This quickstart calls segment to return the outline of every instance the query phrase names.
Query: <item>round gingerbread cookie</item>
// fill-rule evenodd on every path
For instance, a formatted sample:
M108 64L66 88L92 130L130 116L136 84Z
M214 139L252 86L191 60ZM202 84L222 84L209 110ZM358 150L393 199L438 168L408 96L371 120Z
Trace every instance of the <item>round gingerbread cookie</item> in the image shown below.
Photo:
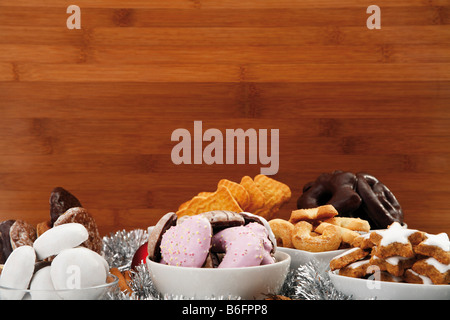
M94 218L90 215L86 209L81 207L75 207L68 210L55 221L54 226L57 226L68 223L78 223L83 225L87 230L89 235L88 239L82 245L100 254L102 250L102 239L99 233L97 225Z
M32 246L37 237L36 229L33 226L26 222L21 220L16 220L12 225L10 229L10 239L12 248L15 249L21 246L25 245Z

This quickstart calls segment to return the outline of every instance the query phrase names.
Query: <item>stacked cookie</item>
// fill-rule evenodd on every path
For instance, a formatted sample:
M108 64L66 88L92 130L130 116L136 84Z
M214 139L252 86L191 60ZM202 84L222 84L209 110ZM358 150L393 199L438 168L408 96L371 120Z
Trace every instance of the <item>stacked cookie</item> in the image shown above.
M81 270L80 286L84 288L105 283L109 267L105 260L100 256L103 244L95 220L74 196L65 189L58 187L53 190L50 197L50 219L39 224L36 227L22 220L8 220L0 223L0 261L1 267L0 286L21 290L2 290L1 299L21 299L24 295L26 289L32 289L32 299L59 299L65 297L55 293L55 289L66 289L67 269L75 265ZM74 298L71 294L68 298Z
M331 173L323 173L317 177L317 179L304 185L302 192L297 201L297 209L307 209L329 204L334 206L341 216L346 217L360 218L368 221L372 229L385 229L389 225L395 222L403 223L403 212L401 206L392 192L374 176L362 172L355 174L338 170Z
M354 248L330 260L330 267L331 271L338 270L339 275L361 278L374 277L379 280L386 281L403 282L427 284L450 284L450 241L446 233L434 235L412 229L408 229L395 222L385 230L376 230L360 236L353 241Z
M359 237L360 232L367 232L371 229L369 223L365 220L358 218L338 217L338 211L331 205L324 205L315 208L305 209L300 209L292 211L289 221L283 219L277 218L269 220L269 224L275 236L279 246L313 252L320 252L336 250L340 248L349 248L355 238Z
M226 210L234 212L250 212L263 217L268 220L278 211L280 207L290 199L291 195L291 191L288 186L276 180L264 175L259 174L253 179L248 176L244 176L239 183L224 179L220 180L217 186L217 190L213 192L201 192L191 199L180 205L177 212L178 218L186 215L190 216L214 210Z
M7 220L0 223L0 264L4 264L14 249L24 245L33 246L33 243L45 232L56 226L63 225L69 223L78 223L84 226L88 231L88 239L81 244L81 245L98 253L101 253L102 247L102 239L99 233L97 225L94 218L88 213L87 209L83 208L79 200L72 194L68 191L60 187L56 187L51 193L49 201L50 207L50 219L36 225L36 227L22 220Z
M231 268L257 266L275 263L273 255L276 249L275 240L269 226L264 218L248 213L238 213L221 210L216 210L191 216L186 216L179 219L175 213L171 212L162 217L150 233L147 246L149 259L156 262L173 266L204 268Z

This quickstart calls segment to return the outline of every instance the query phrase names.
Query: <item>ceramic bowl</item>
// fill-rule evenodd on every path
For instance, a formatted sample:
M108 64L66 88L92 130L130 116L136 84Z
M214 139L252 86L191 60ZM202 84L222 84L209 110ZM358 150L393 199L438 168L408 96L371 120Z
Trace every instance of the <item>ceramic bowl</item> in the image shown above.
M300 266L305 264L314 259L318 261L321 266L325 269L327 269L332 258L350 249L343 249L330 251L320 252L312 252L290 248L278 247L278 249L276 250L289 254L291 258L291 262L290 267L292 269L296 269Z
M106 283L104 284L92 287L77 289L51 290L31 290L17 289L0 286L0 300L22 300L20 299L29 300L100 300L105 298L107 293L117 289L118 279L115 275L109 274Z
M367 299L388 300L450 300L450 285L415 284L379 281L368 279L355 278L339 275L335 272L329 271L330 278L336 289L347 295L352 295L353 298L359 300Z
M198 268L171 266L155 262L147 258L146 261L151 278L155 287L162 295L166 295L170 297L177 297L189 299L207 299L225 297L247 299L264 299L270 294L275 294L279 292L284 282L288 272L291 259L289 255L283 252L277 252L275 254L276 263L272 264L252 267L230 268Z

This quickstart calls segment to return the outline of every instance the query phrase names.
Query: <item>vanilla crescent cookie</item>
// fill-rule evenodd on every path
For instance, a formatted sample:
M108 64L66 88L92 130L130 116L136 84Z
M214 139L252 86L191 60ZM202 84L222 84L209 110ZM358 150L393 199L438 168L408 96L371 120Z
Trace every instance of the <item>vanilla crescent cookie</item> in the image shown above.
M313 252L318 252L329 251L338 249L341 243L341 233L337 226L331 225L326 226L322 231L322 235L312 236L311 234L313 227L313 225L305 221L300 221L294 225L294 231L292 237L292 243L296 249L308 251Z
M290 248L293 248L292 240L291 239L292 233L294 229L294 225L290 222L286 220L277 218L273 219L268 222L275 236L278 247L279 246Z

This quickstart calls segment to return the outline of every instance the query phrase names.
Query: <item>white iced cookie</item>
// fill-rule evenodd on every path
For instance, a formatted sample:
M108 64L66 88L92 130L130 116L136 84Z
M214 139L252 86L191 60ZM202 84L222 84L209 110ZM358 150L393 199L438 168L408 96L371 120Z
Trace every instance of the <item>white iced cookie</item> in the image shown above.
M71 289L79 289L102 285L106 283L108 271L102 257L93 251L83 247L78 247L61 251L52 262L50 273L53 284L56 290ZM73 290L62 293L58 293L65 299L94 299L103 292L100 290L91 290L83 292L83 290Z
M83 225L76 223L67 223L52 228L48 230L35 240L33 244L34 249L39 260L42 260L53 255L59 254L62 250L75 247L87 240L89 236L87 229Z
M56 292L52 292L54 288L50 273L51 267L47 265L46 267L39 269L34 275L32 279L30 284L31 294L31 300L60 300L61 298Z
M30 281L33 275L36 258L36 255L33 247L25 245L26 246L21 246L14 250L12 252L5 263L0 278L0 286L5 287L19 289L27 289ZM21 299L25 293L24 291L16 290L0 290L0 298L6 300L6 299L17 300Z

